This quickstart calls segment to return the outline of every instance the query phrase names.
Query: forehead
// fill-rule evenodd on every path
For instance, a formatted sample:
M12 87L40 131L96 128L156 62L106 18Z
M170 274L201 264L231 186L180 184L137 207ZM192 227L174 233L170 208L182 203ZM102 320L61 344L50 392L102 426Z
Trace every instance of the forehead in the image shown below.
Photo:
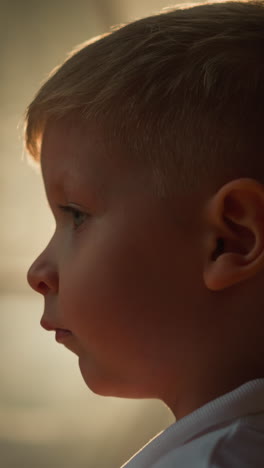
M41 155L41 166L44 182L48 190L57 191L69 191L77 189L94 191L101 194L105 192L118 176L120 166L117 162L117 158L108 150L102 129L92 123L84 122L81 118L62 119L54 122L48 123L43 136Z

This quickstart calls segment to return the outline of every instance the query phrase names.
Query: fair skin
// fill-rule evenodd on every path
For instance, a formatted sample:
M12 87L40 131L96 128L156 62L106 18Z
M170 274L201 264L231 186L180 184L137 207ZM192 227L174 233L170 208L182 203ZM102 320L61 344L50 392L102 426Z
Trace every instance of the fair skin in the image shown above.
M54 327L70 330L71 334L63 344L78 356L80 371L88 387L97 394L134 398L159 398L165 402L179 419L216 397L251 379L264 376L264 366L261 361L264 346L262 313L264 300L262 296L264 269L264 187L253 179L237 179L226 184L210 196L205 191L194 198L178 195L166 200L158 199L153 193L153 183L148 171L122 158L123 149L116 143L116 154L109 154L101 130L91 123L63 119L48 125L44 134L41 157L41 169L48 201L56 221L56 230L46 248L33 264L28 273L28 280L32 288L44 296L45 302L42 325L49 323ZM77 212L65 211L61 206L74 208Z

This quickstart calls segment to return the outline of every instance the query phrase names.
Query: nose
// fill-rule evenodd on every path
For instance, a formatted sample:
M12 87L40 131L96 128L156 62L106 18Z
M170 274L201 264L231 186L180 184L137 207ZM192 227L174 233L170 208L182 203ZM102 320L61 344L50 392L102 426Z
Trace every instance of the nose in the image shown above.
M54 263L48 259L45 250L33 263L29 269L27 275L27 280L32 289L41 294L46 295L49 291L56 292L58 291L58 273Z

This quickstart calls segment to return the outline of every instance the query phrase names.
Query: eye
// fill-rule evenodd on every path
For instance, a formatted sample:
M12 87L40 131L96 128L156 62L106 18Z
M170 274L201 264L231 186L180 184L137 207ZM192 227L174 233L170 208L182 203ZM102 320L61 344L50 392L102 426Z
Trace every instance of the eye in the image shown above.
M64 212L68 213L72 216L74 227L74 229L76 229L84 222L88 215L80 210L72 206L66 205L68 206L59 206L60 209Z

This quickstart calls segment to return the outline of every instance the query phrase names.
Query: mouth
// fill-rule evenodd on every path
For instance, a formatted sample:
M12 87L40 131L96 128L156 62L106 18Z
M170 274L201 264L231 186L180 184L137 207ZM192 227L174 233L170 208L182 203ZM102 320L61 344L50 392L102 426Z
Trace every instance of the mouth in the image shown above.
M55 331L57 336L58 333L58 337L61 336L72 334L70 330L61 328L55 324L53 324L42 318L40 322L41 327L48 331Z
M56 330L55 338L58 343L64 343L68 338L72 336L72 334L69 330L63 329L56 329L55 332Z

